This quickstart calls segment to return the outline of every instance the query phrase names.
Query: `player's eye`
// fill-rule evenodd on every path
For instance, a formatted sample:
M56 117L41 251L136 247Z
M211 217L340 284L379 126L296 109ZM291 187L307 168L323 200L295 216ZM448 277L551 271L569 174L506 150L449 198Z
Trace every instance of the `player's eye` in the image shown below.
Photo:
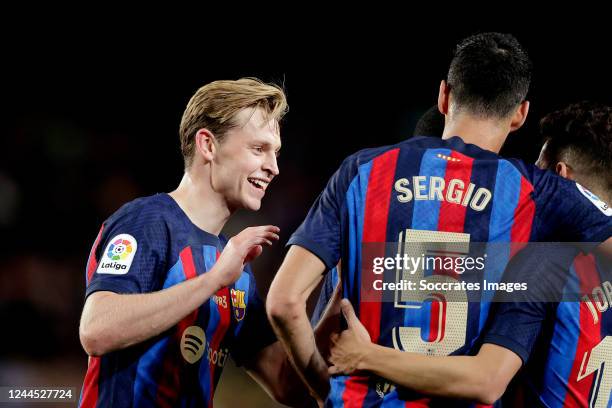
M263 153L264 150L262 146L255 146L253 149L258 153Z

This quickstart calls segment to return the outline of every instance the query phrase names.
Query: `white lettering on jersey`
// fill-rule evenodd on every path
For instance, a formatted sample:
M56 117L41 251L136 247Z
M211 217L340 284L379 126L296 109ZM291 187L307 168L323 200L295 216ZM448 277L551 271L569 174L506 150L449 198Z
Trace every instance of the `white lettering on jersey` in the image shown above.
M590 295L585 295L581 298L586 304L593 318L593 324L597 324L599 320L599 316L597 312L603 313L607 311L612 303L612 284L608 281L604 281L601 285L595 287Z
M395 191L399 193L396 197L399 202L406 203L414 200L431 200L444 201L461 205L465 207L469 206L476 211L483 211L491 201L492 195L491 191L486 188L482 187L477 188L473 183L469 183L467 187L463 181L459 179L451 179L447 186L443 177L433 176L414 176L412 179L412 187L409 178L399 178L394 184Z

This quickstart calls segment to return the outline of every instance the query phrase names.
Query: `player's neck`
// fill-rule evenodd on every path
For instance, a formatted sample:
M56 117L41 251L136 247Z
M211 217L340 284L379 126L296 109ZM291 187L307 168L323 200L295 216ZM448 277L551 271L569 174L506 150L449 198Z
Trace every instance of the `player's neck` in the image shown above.
M485 119L481 119L465 114L461 114L451 118L447 116L442 139L447 139L454 136L458 136L467 144L473 144L483 149L498 153L503 145L508 135L509 131L504 125L498 121Z
M214 191L210 185L200 178L204 175L186 171L177 189L169 193L185 213L194 225L214 235L219 235L223 227L232 213L222 196Z

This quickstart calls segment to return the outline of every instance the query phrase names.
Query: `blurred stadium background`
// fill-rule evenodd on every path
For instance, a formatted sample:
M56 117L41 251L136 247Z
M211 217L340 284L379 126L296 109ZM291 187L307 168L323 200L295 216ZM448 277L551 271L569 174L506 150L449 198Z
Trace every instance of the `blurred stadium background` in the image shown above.
M173 41L163 35L139 32L81 37L82 31L20 37L18 32L5 43L1 95L2 107L0 163L0 319L2 323L0 357L0 385L57 385L80 389L87 359L78 341L78 322L84 295L84 267L90 247L103 220L124 203L136 197L174 189L183 174L177 128L185 105L195 90L208 81L252 76L284 84L291 109L282 128L283 147L279 162L281 173L271 186L260 213L238 213L224 231L230 235L249 225L271 223L281 227L281 241L253 265L263 297L285 252L284 244L343 157L361 148L397 142L411 135L418 117L436 101L439 81L443 78L456 41L477 31L495 30L514 33L529 51L535 68L528 125L511 137L502 154L534 161L538 153L537 120L545 113L584 98L612 104L609 54L612 35L558 23L552 30L526 24L520 29L492 27L447 30L443 33L395 32L316 39L312 37L283 46L247 37L234 44L219 43L214 36ZM214 404L218 407L276 407L243 372L228 362Z

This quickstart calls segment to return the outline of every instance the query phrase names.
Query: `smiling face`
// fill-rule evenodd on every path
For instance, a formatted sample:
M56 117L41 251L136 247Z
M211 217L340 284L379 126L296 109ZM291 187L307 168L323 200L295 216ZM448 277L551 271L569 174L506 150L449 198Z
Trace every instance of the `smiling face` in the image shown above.
M269 121L261 109L246 108L239 112L236 116L236 121L239 125L227 131L221 142L216 144L216 149L211 166L211 181L214 191L222 195L231 210L242 208L253 210L258 210L261 205L261 201L269 184L275 176L279 174L277 158L281 145L278 123L273 119Z

